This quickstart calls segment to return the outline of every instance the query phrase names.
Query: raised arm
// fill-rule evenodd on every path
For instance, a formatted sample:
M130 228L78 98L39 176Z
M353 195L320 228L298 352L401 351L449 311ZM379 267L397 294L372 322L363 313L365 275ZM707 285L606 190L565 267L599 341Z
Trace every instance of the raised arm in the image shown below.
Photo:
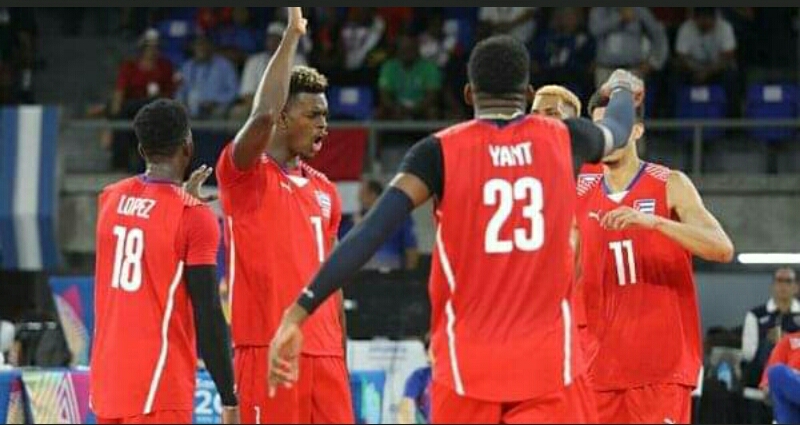
M233 160L236 168L242 171L251 168L266 150L269 145L274 133L276 123L287 102L290 90L291 73L295 58L297 47L307 28L307 21L303 18L301 7L290 7L289 12L289 24L279 47L273 56L261 80L255 95L251 114L244 126L236 136L233 151Z

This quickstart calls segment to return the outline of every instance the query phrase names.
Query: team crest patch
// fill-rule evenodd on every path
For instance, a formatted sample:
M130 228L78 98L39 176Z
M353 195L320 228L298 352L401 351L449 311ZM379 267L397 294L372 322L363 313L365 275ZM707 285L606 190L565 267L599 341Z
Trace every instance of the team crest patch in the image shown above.
M331 219L332 201L331 196L327 193L320 191L316 191L315 193L317 201L321 209L323 217L329 220Z
M652 199L646 200L639 200L634 203L634 209L644 214L653 215L656 213L656 200Z

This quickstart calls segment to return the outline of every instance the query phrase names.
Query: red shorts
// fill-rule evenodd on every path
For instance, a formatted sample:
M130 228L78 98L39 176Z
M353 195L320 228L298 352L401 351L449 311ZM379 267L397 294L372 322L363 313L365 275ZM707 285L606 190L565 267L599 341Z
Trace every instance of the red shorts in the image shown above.
M460 397L449 388L433 383L431 395L432 399L431 414L432 423L437 424L457 423L468 424L488 424L571 423L598 423L594 395L583 377L577 380L569 387L555 394L524 402L512 403L492 403Z
M259 424L265 423L306 424L328 424L355 423L347 368L342 358L301 356L299 382L291 390L280 386L274 399L268 398L267 376L268 348L236 348L234 364L242 423Z
M692 417L692 395L693 389L679 385L656 385L622 391L600 392L596 393L600 423L630 424L641 423L663 424L665 423L690 424Z
M98 417L96 422L101 425L105 424L114 425L134 425L169 424L193 424L193 411L163 411L161 412L155 412L151 414L120 419L108 419Z

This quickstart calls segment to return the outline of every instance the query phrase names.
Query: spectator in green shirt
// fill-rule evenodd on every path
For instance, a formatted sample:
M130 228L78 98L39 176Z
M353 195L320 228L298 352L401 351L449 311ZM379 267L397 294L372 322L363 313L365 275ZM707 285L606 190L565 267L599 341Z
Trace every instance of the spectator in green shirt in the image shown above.
M420 57L418 40L414 37L405 34L398 37L396 57L389 60L382 67L379 80L379 87L381 92L379 117L383 119L403 120L408 119L439 119L439 101L442 84L442 72L435 63Z

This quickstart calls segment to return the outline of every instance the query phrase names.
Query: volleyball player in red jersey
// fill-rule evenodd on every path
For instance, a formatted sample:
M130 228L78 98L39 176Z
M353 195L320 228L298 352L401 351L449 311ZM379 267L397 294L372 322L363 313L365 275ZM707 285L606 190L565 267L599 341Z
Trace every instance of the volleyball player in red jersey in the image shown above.
M322 174L304 163L303 159L313 158L320 150L327 131L327 80L314 69L303 67L292 68L298 43L306 31L306 22L299 7L290 8L288 25L282 41L266 70L255 98L252 114L233 142L223 150L217 168L221 204L226 218L226 236L229 259L229 274L233 337L235 352L234 365L243 421L247 423L350 423L354 421L348 374L344 358L345 335L341 295L321 306L319 314L303 326L309 340L302 353L303 371L298 385L292 389L280 388L275 399L267 397L267 364L270 341L280 322L282 312L295 301L296 296L319 269L333 247L341 218L341 203L335 186Z
M634 95L628 71L615 72L610 116L600 124L578 119L563 121L528 115L528 104L534 95L529 83L530 61L526 47L509 36L487 38L474 49L469 64L469 84L464 92L468 103L474 106L476 119L443 131L420 142L408 153L393 184L362 223L344 240L293 307L289 309L271 347L270 382L272 388L295 383L302 340L301 325L318 306L345 283L409 215L411 211L433 197L436 202L437 240L430 283L432 306L432 352L434 359L431 420L435 423L498 423L591 422L597 420L592 392L585 385L585 368L578 345L569 301L573 283L570 238L575 209L574 157L580 162L595 161L627 143L634 120Z
M216 257L219 240L219 228L214 213L182 189L181 184L192 159L193 143L185 109L178 102L161 100L144 107L135 118L134 127L148 169L144 175L124 180L105 188L99 198L95 287L96 330L91 360L90 385L90 404L100 423L192 423L197 363L197 338L206 365L216 384L225 407L223 418L225 423L238 423L237 401L234 391L229 335L217 293Z
M706 208L696 188L685 174L660 165L644 162L639 157L636 142L644 135L643 108L639 106L631 142L627 147L603 159L604 170L588 172L579 177L578 223L581 239L582 277L590 335L596 339L597 349L590 364L590 379L596 391L600 420L604 423L691 423L691 394L699 381L703 353L698 303L693 272L692 255L714 262L731 262L734 252L733 245L717 220ZM607 97L596 95L589 106L595 120L602 120L606 113Z

